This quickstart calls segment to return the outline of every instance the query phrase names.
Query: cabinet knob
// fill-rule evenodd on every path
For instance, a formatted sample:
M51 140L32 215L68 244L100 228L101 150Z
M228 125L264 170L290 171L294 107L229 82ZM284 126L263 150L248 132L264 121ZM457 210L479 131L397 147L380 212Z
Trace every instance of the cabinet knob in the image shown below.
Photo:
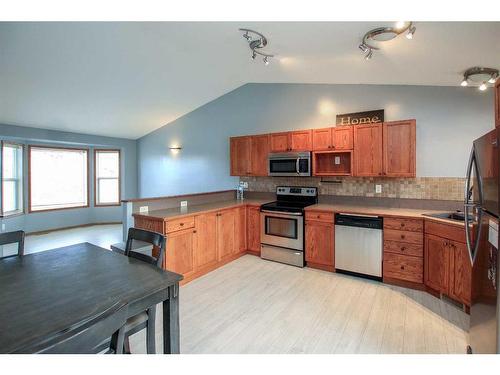
M197 233L197 231L195 230L193 230L193 233Z
M181 226L183 226L185 224L181 222L180 225Z
M401 227L405 227L405 223L401 223Z
M401 247L401 251L405 251L407 249L404 247L405 246Z
M402 264L400 267L401 270L404 270L404 266Z
M401 239L405 239L405 235L401 235Z
M335 146L333 144L332 149L335 149Z

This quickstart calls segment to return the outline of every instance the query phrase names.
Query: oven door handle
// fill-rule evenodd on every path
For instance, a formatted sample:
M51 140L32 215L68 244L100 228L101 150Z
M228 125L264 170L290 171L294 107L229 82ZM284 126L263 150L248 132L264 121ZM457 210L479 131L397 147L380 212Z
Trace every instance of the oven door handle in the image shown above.
M298 157L297 156L296 165L296 172L299 176L300 174L300 159L302 158Z
M261 212L266 213L275 214L273 215L280 216L303 216L303 214L301 213L289 212L285 213L281 212L266 210L261 210Z

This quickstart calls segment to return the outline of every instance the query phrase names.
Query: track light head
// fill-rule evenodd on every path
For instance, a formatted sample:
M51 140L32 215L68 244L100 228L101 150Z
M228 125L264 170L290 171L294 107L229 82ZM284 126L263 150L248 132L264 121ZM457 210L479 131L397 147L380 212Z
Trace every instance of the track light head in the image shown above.
M487 88L486 82L484 82L477 88L481 91L485 91Z
M255 60L256 56L255 50L252 54L252 60Z
M269 65L269 60L267 56L266 55L263 59L263 61L266 66Z
M359 48L363 53L367 52L368 48L364 43L362 43L358 46Z
M372 49L368 49L368 51L366 55L365 56L365 60L369 60L371 59L373 55L373 51Z
M412 39L414 34L416 30L416 27L414 26L412 26L408 29L408 33L406 34L406 38L411 40Z
M496 81L497 77L491 77L488 81L489 83L494 84Z
M468 86L468 83L466 79L464 78L462 82L461 81L461 86L464 87Z

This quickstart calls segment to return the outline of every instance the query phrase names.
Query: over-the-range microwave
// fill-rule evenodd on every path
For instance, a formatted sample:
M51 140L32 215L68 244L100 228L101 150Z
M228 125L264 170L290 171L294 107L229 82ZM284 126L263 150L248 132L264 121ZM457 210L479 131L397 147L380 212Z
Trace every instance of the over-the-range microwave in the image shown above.
M293 153L270 153L268 157L268 176L311 176L311 152L295 152Z

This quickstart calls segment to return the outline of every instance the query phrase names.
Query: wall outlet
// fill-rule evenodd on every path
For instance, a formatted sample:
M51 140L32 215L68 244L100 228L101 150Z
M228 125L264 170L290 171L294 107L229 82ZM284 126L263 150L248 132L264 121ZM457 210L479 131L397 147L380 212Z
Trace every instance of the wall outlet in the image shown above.
M186 199L185 201L181 201L180 203L180 207L187 207L188 203L188 202Z
M148 206L141 206L139 209L139 213L148 213Z
M335 165L340 165L341 161L341 160L340 156L335 156L334 161Z
M378 184L376 184L375 187L375 193L382 193L382 185Z
M248 182L244 181L240 181L239 185L244 188L248 188Z

